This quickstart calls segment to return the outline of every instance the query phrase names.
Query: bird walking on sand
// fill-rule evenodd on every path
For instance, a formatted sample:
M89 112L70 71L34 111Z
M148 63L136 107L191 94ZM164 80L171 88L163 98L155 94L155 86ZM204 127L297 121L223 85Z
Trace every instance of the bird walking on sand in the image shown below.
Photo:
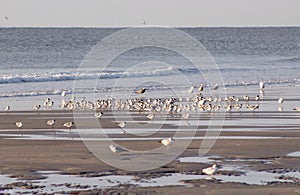
M140 89L139 89L134 93L139 94L144 94L146 91L146 89L142 88Z
M10 110L10 106L6 106L4 109L4 111L9 111Z
M255 105L251 105L253 106L248 105L247 108L252 111L253 111L259 108L259 105L257 104Z
M53 128L54 123L55 125L56 120L54 119L50 119L52 120L49 120L45 123L50 126L51 126L52 130Z
M41 108L41 105L36 105L32 106L33 109L37 111Z
M283 98L282 97L278 99L278 104L282 104L283 102Z
M163 139L158 142L162 144L165 146L167 146L168 150L169 149L171 144L173 143L174 139L172 138L166 138L168 139Z
M71 129L74 123L70 121L71 122L67 122L63 124L64 127L69 128L70 132L71 130Z
M118 122L118 126L121 128L124 128L126 126L126 122L122 121L123 122Z
M23 123L19 121L14 123L20 130L23 126Z
M216 170L216 166L218 165L214 164L210 167L202 169L202 173L206 174L207 175L213 175L214 174Z
M199 89L198 87L198 92L202 92L203 90L203 84L200 84Z
M259 84L260 90L264 90L265 86L264 82L261 80Z
M151 111L147 116L148 119L152 120L154 117L154 115Z
M98 112L97 114L96 112L94 116L97 118L101 118L103 114L103 112Z
M127 150L121 147L111 144L110 146L109 144L109 149L114 153L119 153L127 151Z

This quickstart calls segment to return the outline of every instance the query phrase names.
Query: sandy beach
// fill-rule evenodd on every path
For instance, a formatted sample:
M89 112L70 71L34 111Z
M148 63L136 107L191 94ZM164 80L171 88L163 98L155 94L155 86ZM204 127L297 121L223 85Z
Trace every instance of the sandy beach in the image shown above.
M72 178L56 185L64 187L58 192L81 194L113 193L148 194L204 194L251 194L256 193L263 194L267 193L290 194L299 193L300 176L299 167L300 161L299 152L300 144L299 129L300 113L295 111L260 111L254 112L242 111L226 113L223 128L219 133L212 148L203 156L199 156L199 150L207 132L209 117L208 113L200 113L202 120L196 126L194 122L199 116L199 112L189 116L189 126L183 126L178 130L178 118L169 115L165 117L160 130L150 136L139 136L135 134L122 134L116 122L115 115L122 116L123 121L128 121L126 130L136 129L138 124L151 124L145 129L157 128L160 119L152 121L146 118L146 112L131 112L131 118L126 118L128 113L123 111L103 111L103 117L98 120L102 128L107 130L107 136L120 146L129 149L137 149L141 151L145 151L162 146L158 142L161 138L172 137L177 131L187 132L197 128L193 141L188 146L176 159L165 165L153 170L139 172L125 171L109 165L96 158L87 148L82 140L89 138L99 139L105 142L105 137L100 134L86 134L83 138L75 126L70 130L61 125L73 119L74 115L72 111L54 110L56 111L19 111L1 112L0 145L0 167L2 184L1 190L7 192L12 189L26 192L37 192L47 188L41 183L52 174L72 176L86 178L97 178L101 181L108 177L130 177L139 184L112 180L110 186L103 187L91 184L84 186L72 183ZM81 131L98 128L93 125L95 111L79 111L75 115L81 117L85 126ZM143 182L165 177L174 177L172 184L164 183L142 186ZM211 166L214 162L219 166L214 176L210 178L202 173L202 169ZM56 122L52 130L45 122L54 118ZM19 129L13 124L17 121L23 121L23 127ZM182 137L175 141L179 143L189 138ZM9 182L12 177L17 180ZM267 179L262 175L268 175Z

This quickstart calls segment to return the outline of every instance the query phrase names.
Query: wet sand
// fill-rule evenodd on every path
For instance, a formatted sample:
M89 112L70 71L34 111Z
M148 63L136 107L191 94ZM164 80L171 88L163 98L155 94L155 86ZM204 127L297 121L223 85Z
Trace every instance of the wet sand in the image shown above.
M146 178L157 177L172 173L202 174L200 171L213 163L180 162L175 160L162 167L150 171L138 172L123 171L108 165L97 159L85 146L74 127L71 132L60 125L73 118L73 113L69 111L45 111L29 112L2 112L0 120L0 157L0 173L23 179L36 179L43 177L37 171L58 171L62 173L79 175L106 172L117 175L133 175L140 178ZM281 122L270 124L257 123L256 126L241 122L234 125L225 122L224 127L214 145L205 156L217 156L220 166L228 164L229 159L233 165L242 158L243 163L249 170L275 172L281 170L287 172L300 170L300 157L290 157L286 155L300 150L300 123L295 123L288 126L280 126ZM116 192L121 192L157 194L179 194L184 193L197 194L201 188L201 193L218 194L249 194L255 192L262 194L268 193L293 194L299 191L300 179L295 177L294 182L276 182L265 185L251 185L243 183L223 182L216 180L193 180L183 181L191 187L176 186L152 187L134 187L125 185L121 188L117 187L102 189L101 193ZM116 139L116 143L130 149L138 148L142 151L152 149L160 146L158 140L162 137L171 137L177 129L173 117L157 132L151 137L155 139L144 139L122 140L117 138L137 138L128 134L113 133L109 136ZM295 120L299 120L300 116L299 112L288 112L279 114L275 112L265 113L233 113L226 116L226 121L241 120L250 116L255 120L288 116ZM194 140L179 157L197 157L200 145L203 139L199 138ZM104 117L100 119L102 128L119 131L115 120L109 112L104 112ZM205 136L206 120L197 127L196 137ZM95 128L88 122L94 112L81 112L86 122L86 129ZM58 120L52 131L44 122L51 118ZM147 122L143 113L134 113L137 122ZM216 171L216 175L228 175L244 170L225 171ZM21 121L25 124L21 129L17 129L12 123L16 121ZM35 138L34 135L44 135L43 139ZM190 130L192 126L187 126L184 130ZM263 160L270 160L270 163L264 163ZM77 193L82 190L72 190ZM129 128L136 128L132 124ZM62 139L56 139L60 135ZM91 193L96 192L90 189ZM190 119L191 124L194 119ZM67 136L72 136L71 140Z

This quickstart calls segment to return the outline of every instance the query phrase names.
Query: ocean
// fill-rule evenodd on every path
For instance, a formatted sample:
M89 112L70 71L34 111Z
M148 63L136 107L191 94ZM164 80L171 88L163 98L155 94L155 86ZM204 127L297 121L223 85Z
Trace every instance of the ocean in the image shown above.
M123 94L141 87L149 89L151 97L171 95L164 91L175 89L181 91L205 82L202 75L213 75L214 69L204 69L200 71L196 68L189 65L188 60L171 51L162 48L148 47L134 49L126 52L112 61L111 65L104 71L96 64L84 69L80 68L82 61L94 46L106 37L124 29L116 28L0 28L0 106L14 105L16 109L31 109L33 102L42 101L48 97L59 99L61 92L65 91L69 94L73 93L75 78L84 82L90 82L102 78L95 84L95 88L79 90L75 91L77 94L86 97L96 92L96 98L119 98ZM300 27L265 27L229 28L223 27L221 28L178 28L200 42L210 54L217 65L220 72L226 88L232 88L236 91L240 88L257 86L261 79L270 87L277 85L296 85L300 83ZM190 79L188 84L176 76L182 75ZM127 82L119 81L126 78ZM167 85L161 81L168 81ZM143 63L139 66L133 66L140 63ZM130 39L134 39L134 34ZM185 46L187 50L190 46Z

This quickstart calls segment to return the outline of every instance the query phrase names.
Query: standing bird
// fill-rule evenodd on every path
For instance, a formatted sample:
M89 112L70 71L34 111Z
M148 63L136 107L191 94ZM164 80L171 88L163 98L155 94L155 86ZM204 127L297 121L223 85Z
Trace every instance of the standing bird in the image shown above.
M154 115L151 111L147 116L148 119L152 120L154 117Z
M162 144L165 146L167 146L168 150L169 149L171 144L173 143L174 139L172 138L166 138L168 139L163 139L158 142Z
M71 130L71 129L74 123L72 122L67 122L63 124L64 127L69 128L70 132Z
M209 175L213 175L214 174L216 170L216 166L218 165L214 164L212 166L204 169L202 169L202 173Z
M293 110L298 111L300 111L300 107L295 107L297 108L293 108Z
M198 92L202 92L203 90L203 84L200 84L199 89L198 87Z
M265 86L264 82L261 80L259 84L260 90L264 90Z
M142 88L140 89L139 89L134 93L139 94L144 94L146 91L146 89Z
M121 129L121 133L123 134L128 133L123 129L126 125L126 122L122 121L123 122L118 122L118 125Z
M278 104L282 104L283 102L283 98L282 97L278 99Z
M20 122L16 122L14 123L20 130L23 126L23 123L19 121Z
M55 119L50 119L52 120L49 120L45 123L50 126L51 126L51 129L53 129L53 127L56 121Z
M119 153L129 151L121 147L111 144L110 146L109 144L109 149L114 153Z
M37 111L41 108L41 105L35 105L31 107Z
M259 108L259 105L257 104L255 105L251 105L253 106L248 105L247 108L252 111L253 111Z
M4 109L4 111L9 111L11 109L10 106L6 106Z
M96 112L94 116L97 118L101 118L103 114L103 112L98 112L97 114Z

